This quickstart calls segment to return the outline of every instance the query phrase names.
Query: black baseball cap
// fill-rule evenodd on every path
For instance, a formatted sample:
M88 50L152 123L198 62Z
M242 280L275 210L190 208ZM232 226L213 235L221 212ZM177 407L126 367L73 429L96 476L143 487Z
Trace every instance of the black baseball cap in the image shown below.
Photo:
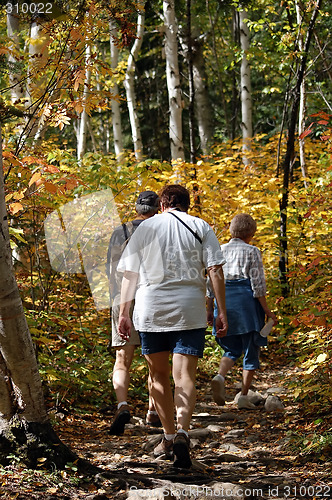
M156 208L159 206L159 198L158 194L153 191L145 191L140 193L136 202L137 205L145 205Z

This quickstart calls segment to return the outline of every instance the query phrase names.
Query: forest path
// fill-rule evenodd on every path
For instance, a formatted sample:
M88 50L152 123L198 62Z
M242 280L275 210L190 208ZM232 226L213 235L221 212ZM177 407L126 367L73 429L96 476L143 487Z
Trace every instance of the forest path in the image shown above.
M234 402L234 396L239 391L241 371L239 366L227 388L227 401L225 407L219 407L213 402L209 380L202 376L198 378L198 396L190 433L192 446L193 467L189 470L174 469L171 462L155 460L152 455L153 446L160 438L161 429L151 429L144 424L145 408L140 410L141 401L137 405L137 413L126 427L124 435L119 437L108 435L111 415L87 415L68 419L59 425L59 436L83 457L109 473L109 479L100 478L93 484L87 485L85 492L76 490L75 498L85 498L100 500L108 498L139 499L143 498L158 499L170 498L185 499L197 498L260 499L324 499L332 497L332 465L331 458L326 461L315 462L308 456L303 456L295 450L290 454L285 449L288 430L301 432L301 428L305 423L298 414L296 406L281 383L286 373L292 371L292 367L282 367L277 358L273 357L273 366L263 357L262 368L255 381L255 389L266 398L268 394L278 395L284 405L284 411L267 412L262 401L255 410L239 410Z

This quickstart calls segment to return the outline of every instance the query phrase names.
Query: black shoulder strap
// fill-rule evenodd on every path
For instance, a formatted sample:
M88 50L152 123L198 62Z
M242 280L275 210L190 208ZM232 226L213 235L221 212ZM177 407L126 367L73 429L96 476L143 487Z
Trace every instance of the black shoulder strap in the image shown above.
M186 227L194 236L202 245L202 240L198 234L181 219L175 215L175 213L171 211L167 212L170 213L172 215Z

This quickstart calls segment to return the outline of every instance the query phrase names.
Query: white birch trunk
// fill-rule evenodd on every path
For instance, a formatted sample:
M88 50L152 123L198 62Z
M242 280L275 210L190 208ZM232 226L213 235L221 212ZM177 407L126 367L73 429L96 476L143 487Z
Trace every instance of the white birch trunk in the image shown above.
M2 158L1 151L1 128L0 130L0 380L0 427L4 427L16 411L17 404L20 410L20 415L30 422L44 423L48 421L44 400L42 386L33 345L24 313L23 307L14 274L12 264L5 198Z
M305 144L305 139L300 137L305 130L305 124L306 102L306 97L305 74L304 76L300 88L299 116L298 128L299 142L299 148L300 166L303 178L305 188L309 187L306 179L307 177L306 165ZM298 1L296 3L297 23L300 31L298 41L300 51L303 51L304 47L303 34L302 36L301 29L302 21L301 8Z
M112 99L111 104L112 124L113 132L114 148L115 154L121 164L121 160L123 153L123 139L121 117L121 112L120 103L117 97L116 99ZM118 32L116 24L112 19L110 22L110 40L111 62L111 68L115 74L118 64L118 56L119 52L117 44L115 42L118 37ZM119 96L119 92L118 85L115 78L111 88L111 93L115 96Z
M22 75L17 71L16 66L18 62L15 56L15 52L19 47L19 39L18 35L19 31L19 17L8 12L7 15L7 34L10 41L8 57L9 69L9 81L10 85L11 101L13 105L24 98L24 89L22 79Z
M126 92L127 103L130 121L135 154L135 158L140 161L143 157L143 147L140 126L137 111L137 106L135 88L135 83L134 79L135 75L135 64L143 41L145 17L144 6L144 2L138 2L139 10L137 22L137 29L136 38L129 55L124 83L124 85Z
M43 120L42 116L37 116L38 109L40 109L42 104L41 98L44 92L46 79L44 75L44 70L47 62L48 54L48 48L50 41L47 33L42 26L39 19L37 19L31 24L30 30L29 59L27 75L26 100L26 107L28 110L31 117L25 131L25 138L28 137L40 136L41 131L39 129L40 121Z
M90 67L91 47L89 43L87 43L85 53L85 78L83 96L83 110L81 114L79 123L78 132L77 157L80 161L85 153L88 128L88 114L86 110L87 101L89 96L90 91L91 71Z
M247 13L243 10L239 12L240 27L240 40L242 53L241 70L241 93L242 127L243 151L251 151L251 140L253 135L252 114L252 104L251 81L250 67L247 55L250 49L249 30L246 22L245 21L248 17Z
M177 21L175 15L175 9L174 0L163 0L163 9L165 40L166 73L169 103L169 131L171 154L172 160L185 160L184 151L182 129L182 100L180 82L180 77L178 63L178 42L177 38L178 28Z

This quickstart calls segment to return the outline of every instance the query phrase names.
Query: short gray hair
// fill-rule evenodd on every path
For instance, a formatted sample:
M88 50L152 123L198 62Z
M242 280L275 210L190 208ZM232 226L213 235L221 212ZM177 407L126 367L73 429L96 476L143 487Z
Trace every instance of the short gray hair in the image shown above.
M256 233L257 225L255 221L249 214L244 213L238 214L232 219L229 230L233 238L239 238L244 239L252 236Z
M155 214L158 212L159 208L160 207L152 207L148 205L136 204L136 211L139 215L143 215L150 214L150 213Z

